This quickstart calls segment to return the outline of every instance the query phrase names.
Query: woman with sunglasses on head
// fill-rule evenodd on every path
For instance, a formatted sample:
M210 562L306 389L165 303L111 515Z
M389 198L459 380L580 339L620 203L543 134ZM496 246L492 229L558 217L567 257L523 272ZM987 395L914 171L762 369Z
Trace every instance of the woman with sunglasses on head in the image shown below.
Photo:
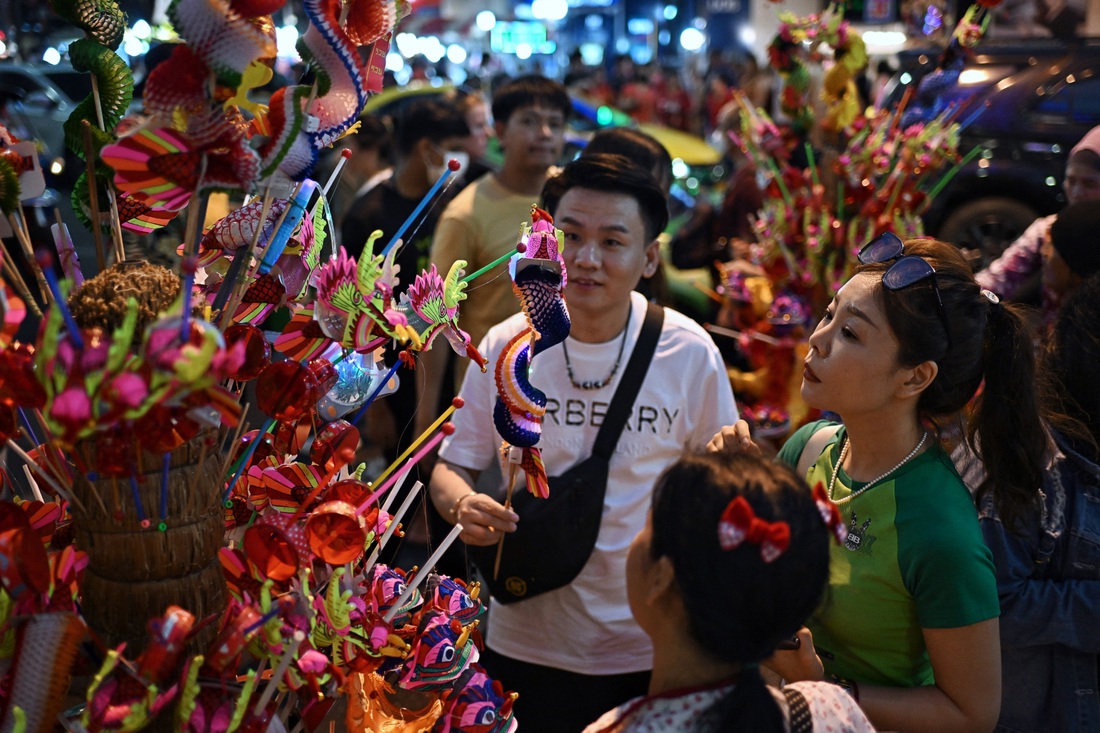
M841 688L822 682L798 682L781 691L765 686L757 665L779 645L789 642L824 595L829 569L828 546L835 541L841 520L820 494L815 498L792 470L751 455L723 456L703 454L685 456L668 468L656 482L645 526L635 538L626 557L627 594L632 615L653 643L653 669L648 693L611 710L586 729L585 733L692 733L750 731L754 733L869 732L874 730L855 702Z
M989 496L1003 514L1016 515L1029 504L1040 479L1047 445L1034 392L1035 371L1030 335L1019 311L978 287L967 263L954 246L930 239L902 241L887 233L862 249L858 271L838 292L810 339L801 393L808 405L840 415L842 426L813 423L796 432L779 453L779 459L797 468L811 485L822 484L850 532L843 546L833 548L829 596L808 624L826 673L849 688L879 729L906 731L990 731L996 722L1001 690L998 625L999 604L990 554L980 535L975 504L938 441L937 428L965 408L985 382L971 409L967 434L982 433L981 452L989 471L977 494ZM806 649L800 654L780 652L774 666L786 679L812 678L817 660ZM712 450L754 450L746 424L725 427L711 442Z

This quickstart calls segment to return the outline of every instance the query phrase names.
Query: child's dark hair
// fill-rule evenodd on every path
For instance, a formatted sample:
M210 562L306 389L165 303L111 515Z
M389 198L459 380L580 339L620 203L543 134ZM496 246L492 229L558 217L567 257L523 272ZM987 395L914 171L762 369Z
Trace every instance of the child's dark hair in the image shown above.
M381 161L393 162L390 149L392 144L392 118L366 113L359 117L360 126L356 133L347 137L360 151L377 150Z
M669 219L667 197L649 172L623 155L599 153L580 157L566 165L557 175L548 179L543 189L542 200L549 213L554 216L561 200L570 189L577 187L595 191L624 194L636 199L644 223L647 243L657 237L667 225Z
M1094 462L1100 461L1100 347L1100 274L1095 274L1083 282L1063 304L1055 323L1044 358L1045 393L1054 414L1058 416L1053 423L1071 438L1076 449Z
M1038 396L1032 332L1018 307L986 297L975 280L969 264L955 246L932 239L906 240L903 254L923 257L936 271L935 276L898 290L878 289L890 327L899 343L899 364L909 367L931 360L938 365L938 374L921 395L917 406L921 417L935 422L950 418L969 404L967 441L983 462L987 474L976 490L976 501L990 492L999 513L1010 526L1021 512L1035 503L1048 448ZM861 266L858 271L882 275L895 261ZM941 315L934 287L938 288L944 307Z
M780 709L764 684L756 664L772 654L779 642L793 636L821 601L828 579L830 534L806 484L786 466L749 455L696 454L683 457L663 473L655 488L652 505L652 557L669 557L694 639L718 661L742 663L743 667L734 690L711 709L700 724L703 731L783 731ZM785 521L790 526L790 547L770 564L763 561L760 546L746 541L732 550L723 550L719 542L719 520L726 506L737 496L744 497L758 517L768 522Z
M436 143L454 137L467 137L470 132L464 116L455 104L441 100L421 100L410 105L397 121L395 135L395 146L401 156L407 156L412 152L419 141L426 138Z
M519 109L532 106L539 106L561 112L564 119L568 119L572 106L571 101L565 88L558 82L540 75L529 75L513 79L502 86L493 94L491 109L495 123L506 124L513 113Z

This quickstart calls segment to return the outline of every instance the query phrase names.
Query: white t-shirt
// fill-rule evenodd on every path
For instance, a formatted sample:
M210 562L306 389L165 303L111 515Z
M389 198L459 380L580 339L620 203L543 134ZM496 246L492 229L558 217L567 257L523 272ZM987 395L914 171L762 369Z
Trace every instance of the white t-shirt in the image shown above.
M648 670L651 666L651 644L631 616L626 595L625 558L632 540L644 525L652 488L659 474L687 449L701 449L722 426L734 423L738 417L725 367L712 339L699 325L677 312L666 308L663 329L649 370L610 462L602 522L593 554L573 584L522 602L494 605L486 643L495 651L518 660L586 674L619 674ZM586 391L573 388L567 375L563 349L558 345L534 357L530 383L547 393L548 405L539 444L548 476L558 475L589 456L599 428L639 334L648 304L642 295L633 292L631 316L620 372L604 389ZM469 369L460 393L467 403L454 414L455 433L442 443L440 456L469 469L484 470L497 458L501 441L491 421L496 392L492 367L506 342L527 325L520 313L491 328L480 348L491 366L487 373ZM605 344L589 344L567 340L570 361L577 381L603 379L608 375L618 353L620 335Z

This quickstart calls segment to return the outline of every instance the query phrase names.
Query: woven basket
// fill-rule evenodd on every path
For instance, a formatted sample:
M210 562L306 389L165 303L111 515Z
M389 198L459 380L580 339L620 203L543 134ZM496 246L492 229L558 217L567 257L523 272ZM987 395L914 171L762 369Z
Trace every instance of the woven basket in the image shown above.
M83 614L90 628L111 645L127 642L127 656L135 655L146 644L148 619L161 616L169 605L177 605L191 612L197 621L225 610L228 594L216 552L222 547L225 523L221 499L220 453L216 450L201 451L202 439L196 439L172 452L168 474L167 509L162 520L161 493L163 457L145 453L139 458L138 493L151 527L142 528L129 480L102 479L92 482L78 475L73 488L84 509L73 513L77 545L90 556L81 587ZM217 623L200 631L190 646L203 651L217 633ZM86 455L95 450L93 444L77 448ZM156 528L163 520L164 530Z

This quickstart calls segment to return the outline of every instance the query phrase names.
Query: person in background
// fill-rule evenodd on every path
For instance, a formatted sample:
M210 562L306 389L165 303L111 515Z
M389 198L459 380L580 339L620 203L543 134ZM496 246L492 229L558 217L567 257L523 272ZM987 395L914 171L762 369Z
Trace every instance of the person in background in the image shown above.
M758 666L781 643L790 641L822 599L828 581L828 547L837 529L826 524L807 486L787 467L743 454L731 457L701 454L682 457L657 480L645 526L632 543L627 558L627 593L633 617L653 643L653 671L647 695L622 704L586 728L585 733L713 733L742 730L758 733L783 733L794 728L795 710L809 711L813 730L852 733L874 731L853 698L839 686L824 682L795 682L780 690L765 686ZM736 511L787 533L787 546L775 556L768 554L766 534L733 538L734 526L728 521Z
M1045 388L1055 414L1061 416L1050 432L1055 448L1053 459L1044 472L1040 489L1033 492L1028 508L1009 522L988 498L982 503L981 526L985 540L992 551L1000 600L1001 671L1004 685L997 732L1026 731L1037 733L1070 733L1100 730L1100 689L1097 672L1100 661L1100 389L1100 275L1093 275L1067 299L1055 322L1050 343L1043 359Z
M455 260L465 260L467 272L474 272L516 246L520 224L529 218L531 205L537 201L551 166L558 162L564 143L564 129L572 104L560 83L540 76L525 76L506 83L493 97L492 110L495 131L505 157L501 170L483 176L459 192L442 213L431 245L430 260L444 277ZM470 285L460 311L460 324L476 345L492 326L520 309L508 278L490 275ZM449 401L466 370L467 360L456 361L453 378L447 377L448 349L433 349L424 353L422 361L426 375L424 408L418 412L424 429L434 419L439 402Z
M686 132L690 130L692 117L694 113L692 97L685 88L679 70L672 68L667 68L662 71L663 85L658 94L657 105L657 115L660 123L672 128Z
M568 64L563 77L563 85L567 88L571 89L576 85L588 79L592 74L593 69L585 64L581 50L576 48L570 53Z
M604 711L646 691L652 659L647 636L631 618L626 590L625 560L632 539L642 528L656 478L689 447L699 449L736 409L720 354L707 333L684 315L666 308L657 344L626 425L609 460L606 489L598 537L586 565L571 584L508 605L494 604L481 663L509 689L520 693L515 710L525 732L577 733ZM598 432L638 340L650 304L635 289L639 279L653 275L659 258L657 236L667 223L667 200L648 172L620 155L596 154L576 159L552 180L560 196L550 212L564 236L559 243L568 278L565 294L572 330L561 346L542 351L531 381L548 399L539 445L547 472L556 477L590 456ZM493 373L469 369L460 393L466 405L454 414L455 433L444 440L430 483L431 499L441 515L464 528L459 537L468 545L492 546L525 519L503 506L505 478L476 492L480 475L495 464L499 451L493 420L496 389ZM529 322L519 313L491 329L479 348L492 365L503 349Z
M992 263L976 275L979 285L1009 300L1020 298L1033 284L1042 267L1042 244L1057 215L1038 218ZM1067 161L1064 187L1067 204L1100 200L1100 125L1089 131L1071 151Z
M1040 251L1042 260L1043 308L1044 323L1049 326L1053 323L1062 302L1088 277L1100 270L1100 208L1094 202L1086 201L1069 205L1057 214L1041 244Z
M469 132L464 116L456 106L443 100L421 100L409 106L397 123L394 139L395 165L391 175L355 199L346 216L341 230L343 247L351 257L359 258L371 233L379 229L384 235L373 246L376 255L397 232L446 168L448 162L464 145ZM375 401L366 415L367 442L382 448L390 461L412 441L412 422L417 409L419 371L408 370L400 376L398 390L384 399ZM441 206L429 207L418 221L413 222L402 238L404 242L394 260L399 268L396 296L404 292L418 274L427 268L429 250ZM387 355L387 362L392 363L397 356L395 351Z
M800 394L809 406L839 414L843 425L814 422L798 430L777 456L820 489L841 513L849 534L843 545L831 549L830 596L808 623L820 661L808 644L797 652L778 652L770 665L786 680L821 679L821 668L851 690L870 719L880 729L904 731L990 731L1001 705L999 606L992 557L982 538L973 499L939 441L936 426L952 423L965 406L971 446L976 431L988 474L976 488L978 501L987 496L1010 522L1030 504L1046 463L1047 449L1041 406L1035 392L1036 375L1031 334L1020 309L979 288L964 257L955 246L929 239L903 240L885 233L860 250L857 272L837 293L810 339ZM740 423L714 436L713 450L753 450L747 424Z
M392 172L391 148L392 138L389 121L376 115L365 114L360 117L360 127L356 133L342 138L338 147L325 155L316 167L313 178L322 184L326 182L340 159L343 150L349 150L351 154L343 168L339 178L327 198L335 227L339 230L354 201Z
M478 93L469 93L458 96L456 103L463 115L470 131L464 149L468 157L468 162L460 172L462 177L460 182L463 187L495 169L486 160L487 148L493 133L493 129L489 107L484 98Z

